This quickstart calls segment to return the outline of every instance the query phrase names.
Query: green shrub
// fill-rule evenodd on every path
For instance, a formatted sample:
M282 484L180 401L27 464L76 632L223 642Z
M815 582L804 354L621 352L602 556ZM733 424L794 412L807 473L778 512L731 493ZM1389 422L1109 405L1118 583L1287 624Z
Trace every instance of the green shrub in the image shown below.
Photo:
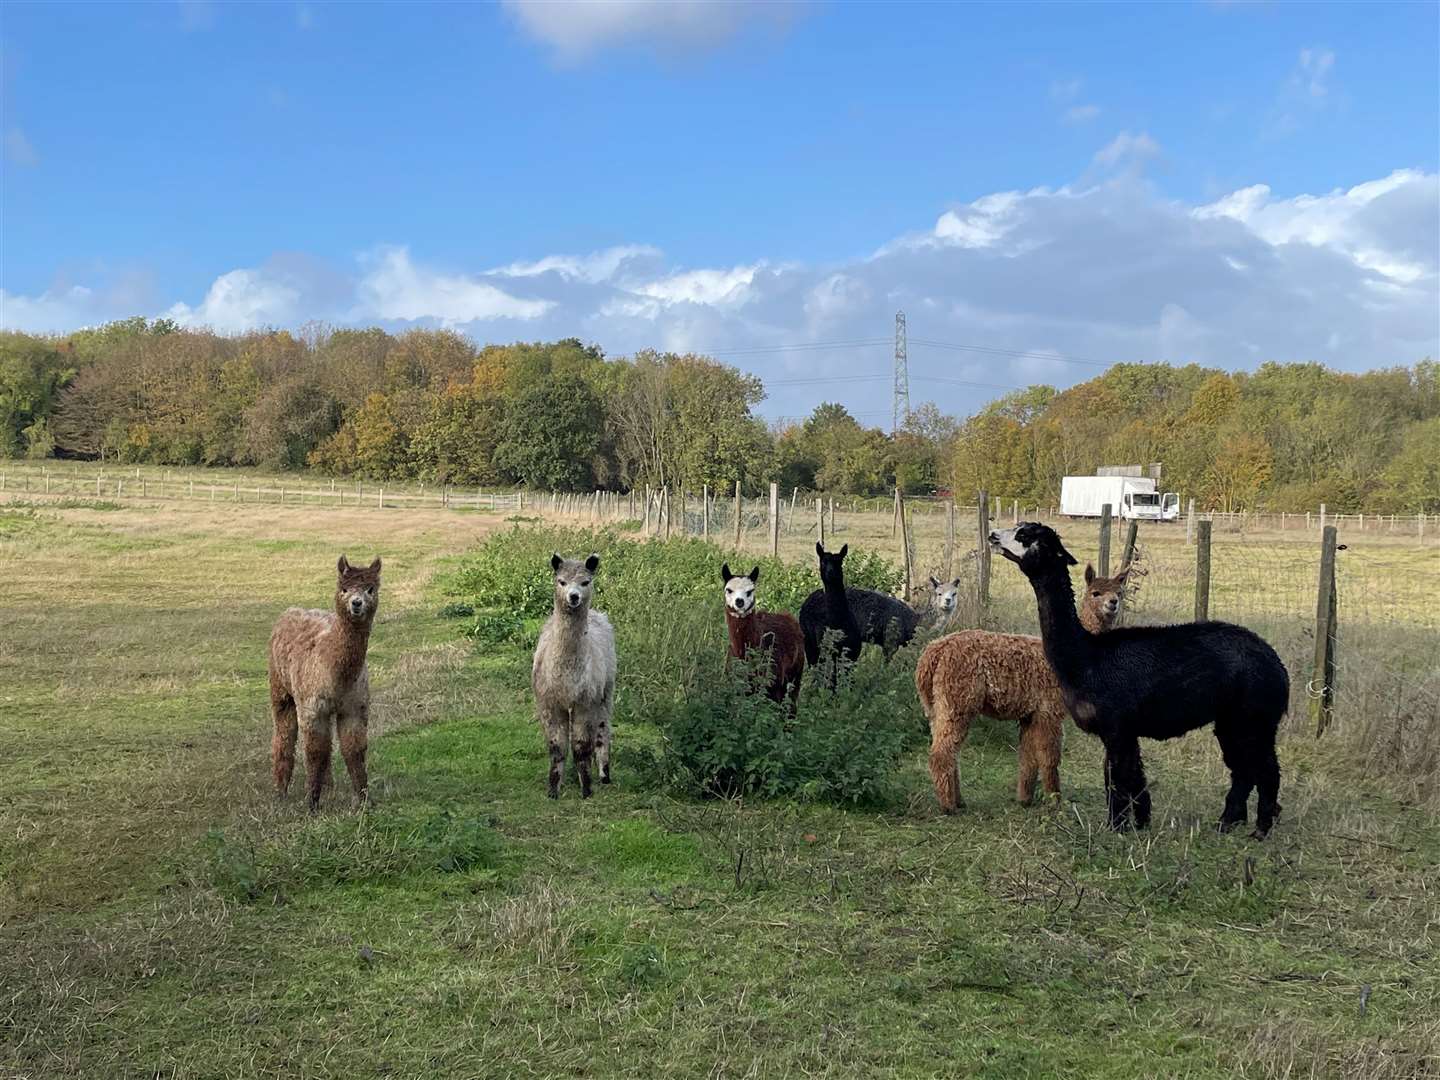
M914 650L900 650L888 665L879 649L870 649L853 665L842 665L835 690L824 685L823 662L807 673L795 716L754 689L766 677L762 661L698 679L670 708L656 710L651 718L662 731L661 775L671 786L694 795L730 797L736 795L788 796L842 803L875 803L887 797L899 757L924 738L922 718L913 686Z

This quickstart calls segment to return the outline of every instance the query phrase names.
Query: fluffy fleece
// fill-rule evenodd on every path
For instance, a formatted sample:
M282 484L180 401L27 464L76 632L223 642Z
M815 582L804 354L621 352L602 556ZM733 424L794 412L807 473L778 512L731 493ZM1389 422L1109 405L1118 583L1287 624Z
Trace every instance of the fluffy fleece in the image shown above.
M971 724L981 713L1020 724L1016 794L1021 803L1032 802L1037 778L1042 779L1047 795L1058 799L1060 759L1066 710L1061 690L1046 660L1040 637L969 630L939 638L925 649L918 662L915 675L917 691L931 730L932 740L929 767L939 805L948 813L961 807L957 753L966 740ZM1080 618L1087 631L1100 634L1112 626L1121 606L1129 568L1110 578L1097 577L1092 567L1086 566L1086 590Z
M591 796L591 759L598 758L601 783L610 783L610 752L614 691L617 669L613 628L604 614L591 610L594 576L600 557L594 553L582 562L553 554L551 563L554 580L553 610L542 629L533 659L532 678L538 717L546 739L550 760L548 795L558 799L566 758L572 755L583 798Z
M283 613L274 627L268 646L269 687L274 731L272 741L272 771L277 795L285 795L291 782L298 733L304 734L308 805L312 811L318 808L322 790L331 784L332 724L358 801L368 798L367 747L370 697L366 659L370 632L379 601L381 561L378 557L368 568L353 568L342 554L337 563L337 583L332 612L291 608Z

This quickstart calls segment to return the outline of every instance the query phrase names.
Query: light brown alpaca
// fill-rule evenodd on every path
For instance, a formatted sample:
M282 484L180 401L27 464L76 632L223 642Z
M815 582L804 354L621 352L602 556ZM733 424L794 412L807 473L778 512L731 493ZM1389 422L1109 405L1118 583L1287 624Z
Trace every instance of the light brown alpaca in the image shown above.
M368 568L354 568L343 554L337 563L338 576L333 612L290 608L278 619L269 643L269 678L273 720L272 763L277 796L287 793L294 765L297 731L304 733L308 803L311 811L317 810L322 790L331 784L331 727L333 722L357 800L364 802L369 794L366 762L369 692L366 652L379 597L381 562L378 556Z
M1020 723L1017 799L1026 804L1032 801L1037 777L1042 777L1046 794L1058 800L1063 723L1067 714L1057 680L1045 658L1040 637L969 630L942 637L927 647L916 664L916 687L933 735L929 768L939 804L947 812L957 811L961 804L956 756L975 718L982 714ZM1099 578L1088 564L1085 573L1086 588L1080 614L1081 624L1092 634L1111 628L1120 610L1129 568L1110 578Z

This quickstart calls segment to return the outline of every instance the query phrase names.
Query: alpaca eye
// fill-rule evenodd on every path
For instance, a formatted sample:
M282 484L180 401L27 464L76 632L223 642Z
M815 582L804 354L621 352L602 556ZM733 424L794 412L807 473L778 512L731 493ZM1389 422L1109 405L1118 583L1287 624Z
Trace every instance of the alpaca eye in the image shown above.
M567 585L567 583L564 579L560 579L559 583L562 587Z

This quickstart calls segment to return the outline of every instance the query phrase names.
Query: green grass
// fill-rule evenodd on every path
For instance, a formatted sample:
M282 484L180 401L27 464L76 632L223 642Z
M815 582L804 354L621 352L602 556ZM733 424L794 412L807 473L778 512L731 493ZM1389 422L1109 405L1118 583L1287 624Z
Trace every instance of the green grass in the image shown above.
M1224 773L1208 735L1146 749L1156 792L1156 826L1140 836L1105 832L1098 747L1068 730L1060 813L1013 803L1014 730L982 723L961 754L965 813L938 816L920 752L905 757L892 799L865 811L790 801L690 801L643 782L654 730L617 726L614 784L587 801L543 798L545 761L528 694L528 653L503 635L463 637L474 616L447 615L439 579L487 525L436 511L397 526L387 515L197 507L107 511L0 507L0 555L10 573L0 601L0 1076L323 1077L639 1076L1425 1076L1440 1070L1440 915L1435 880L1440 830L1406 785L1368 774L1351 734L1317 743L1292 719L1282 742L1284 818L1266 844L1213 833ZM276 612L290 603L325 604L338 550L385 555L382 607L371 653L378 736L372 743L373 810L354 813L339 783L316 818L269 795L264 642Z

